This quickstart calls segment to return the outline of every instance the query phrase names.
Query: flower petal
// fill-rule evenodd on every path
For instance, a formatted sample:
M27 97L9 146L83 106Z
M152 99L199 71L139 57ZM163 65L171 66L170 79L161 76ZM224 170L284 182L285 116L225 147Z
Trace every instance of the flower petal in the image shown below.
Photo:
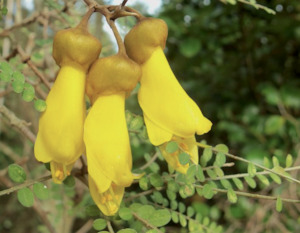
M124 194L124 187L118 186L112 183L108 190L105 192L99 192L99 186L97 186L95 182L91 176L89 176L89 187L91 195L93 199L98 207L102 212L104 214L107 216L113 216L118 210Z
M144 115L144 119L146 126L149 139L151 143L155 146L157 146L162 144L168 141L170 141L173 135L169 132L161 128L149 119L145 113Z
M97 167L108 178L117 185L120 186L126 187L131 185L133 178L132 173L131 175L132 161L131 152L128 133L125 118L125 111L124 107L125 101L125 91L121 94L118 94L106 96L99 96L97 100L94 103L86 119L84 129L84 141L86 146L89 174L95 180L97 177Z
M138 94L139 103L145 115L154 123L161 128L177 136L185 138L190 138L196 133L202 133L206 132L210 129L211 125L210 121L205 118L198 107L190 97L186 93L180 85L169 66L162 49L158 46L154 51L151 56L142 66L143 74L141 80L141 87Z
M85 73L79 69L68 66L64 66L60 70L55 83L50 91L46 101L47 105L47 109L42 115L39 122L39 130L34 150L36 159L45 163L53 160L58 163L69 164L74 162L84 151L83 136L83 124L85 117L85 103L84 99L85 77Z

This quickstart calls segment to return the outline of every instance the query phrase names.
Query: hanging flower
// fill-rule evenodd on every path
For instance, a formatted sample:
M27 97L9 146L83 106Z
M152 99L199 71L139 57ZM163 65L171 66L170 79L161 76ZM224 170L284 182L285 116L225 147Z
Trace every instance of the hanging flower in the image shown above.
M84 125L84 140L86 147L86 151L88 167L90 192L95 202L99 208L105 215L110 216L115 214L119 208L124 192L125 187L130 186L135 176L131 173L132 165L132 159L128 132L125 117L125 99L126 93L130 92L136 85L141 75L141 71L139 66L124 55L118 54L113 56L99 59L93 64L88 74L86 91L91 100L92 105Z
M39 129L34 149L36 160L46 163L50 162L53 181L60 184L70 172L74 163L84 151L83 134L83 126L86 113L86 109L84 97L86 73L92 62L98 58L101 50L101 43L87 31L86 27L88 18L92 12L89 12L77 27L60 31L55 35L53 45L53 56L57 64L61 67L55 82L46 99L47 109L41 116L39 122Z
M178 154L169 154L166 150L166 143L172 141L176 141L180 147L180 150L189 153L192 163L198 163L198 151L195 143L195 134L201 135L208 132L211 128L212 123L208 119L204 117L201 111L194 101L190 98L181 86L174 75L163 52L167 36L167 27L163 20L150 18L144 18L126 35L125 40L126 49L128 56L136 62L141 65L142 70L141 85L138 95L139 103L143 111L146 126L150 142L156 146L160 146L162 153L169 164L179 172L186 173L189 165L180 165L178 158Z

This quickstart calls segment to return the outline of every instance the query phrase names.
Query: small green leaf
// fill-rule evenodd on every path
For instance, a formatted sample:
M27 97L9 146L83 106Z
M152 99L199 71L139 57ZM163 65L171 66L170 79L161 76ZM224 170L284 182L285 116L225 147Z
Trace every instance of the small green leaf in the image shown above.
M71 176L67 176L65 180L63 182L66 186L70 187L74 187L76 182L75 178L73 177L75 176L69 175Z
M202 193L205 198L207 199L211 199L214 195L212 187L210 184L205 184L203 187Z
M29 188L22 188L24 189L20 189L17 194L18 201L25 207L29 207L33 206L34 202L34 196L32 192Z
M121 209L120 207L119 214L120 218L126 221L130 220L130 218L131 220L133 216L132 214L132 210L128 208L124 207L122 207Z
M16 93L20 93L22 92L24 87L25 79L24 75L20 72L19 71L15 71L14 73L13 71L12 78L13 79L12 84L13 89Z
M177 151L179 147L178 146L177 142L173 141L170 141L166 146L166 151L169 153L173 153Z
M25 83L24 85L24 89L22 95L23 100L27 102L29 102L33 100L35 96L35 91L33 86L28 83Z
M24 88L24 83L18 81L14 81L13 80L12 85L14 92L18 93L22 93L22 92Z
M270 184L269 179L268 181L268 177L267 179L264 175L258 174L256 176L264 185L269 186Z
M35 183L33 186L33 191L36 197L41 200L47 200L49 197L49 191L46 185L45 185L41 183Z
M249 177L254 177L256 173L256 168L254 164L253 163L249 163L248 166L248 170L247 168L248 174L251 176Z
M229 151L228 147L224 144L219 144L215 146L215 150L219 152L221 152L225 154L229 152Z
M149 179L145 176L143 176L139 181L139 185L141 189L145 191L149 189Z
M181 165L185 165L189 163L190 159L190 155L184 152L183 152L179 154L179 161Z
M150 175L150 182L152 186L157 187L162 187L163 185L163 181L160 175L156 173L154 173Z
M186 218L183 214L179 214L179 220L180 224L182 227L186 227L187 226L187 222Z
M187 171L186 175L186 179L187 183L194 183L195 181L195 177L197 169L197 166L195 164L191 164L193 165L190 165Z
M197 168L196 177L200 182L204 182L205 180L205 178L202 167L200 166L202 165L198 165Z
M206 166L207 162L209 162L212 157L213 153L212 149L210 146L209 148L205 148L203 151L203 155L201 157L201 164L202 166Z
M194 211L193 207L189 206L187 209L187 214L190 218L191 217L195 214L195 209Z
M214 170L210 169L206 170L206 171L208 175L211 179L216 179L217 177L217 175Z
M100 214L99 208L95 205L90 205L86 207L85 211L88 216L93 217L99 216Z
M179 186L174 180L170 180L167 184L167 189L174 192L178 192L179 188Z
M142 205L141 207L137 209L136 214L140 216L141 218L146 219L148 220L152 214L156 211L154 207L150 205Z
M273 166L276 167L280 166L279 161L277 157L273 156L272 158Z
M180 202L179 202L178 206L179 210L180 213L184 213L186 209L186 207L184 203Z
M23 168L20 166L16 164L11 164L10 166L9 164L8 170L8 174L11 180L17 183L23 183L26 179L26 174Z
M242 181L241 180L237 178L234 178L232 179L234 183L239 190L243 190L244 187Z
M171 216L172 220L174 223L178 223L179 221L179 217L177 212L172 211Z
M288 154L286 158L286 166L287 168L292 166L293 162L293 158L291 154Z
M224 153L222 152L218 152L216 156L216 160L215 161L217 166L221 167L225 164L226 160L226 157Z
M13 72L12 68L11 68L10 64L5 61L4 62L0 62L0 71L2 72L9 73L11 75Z
M268 168L271 168L271 164L269 159L266 157L264 157L264 166Z
M232 189L232 185L231 184L228 180L224 179L222 179L221 182L222 186L226 189Z
M280 196L278 196L276 202L276 210L279 212L283 211L282 210L282 205L283 207L282 202L282 200Z
M141 116L136 116L135 118L131 120L129 127L130 130L138 130L142 128L144 124L143 117Z
M98 230L102 230L106 228L107 227L107 223L105 219L99 219L101 218L94 220L93 225L93 227L94 229L100 231Z
M176 210L178 207L178 203L175 199L174 201L171 201L171 208L172 210Z
M237 201L237 196L233 189L229 188L231 189L228 189L227 195L228 199L231 203L236 203Z
M254 189L256 186L256 182L255 181L252 177L248 176L244 177L245 180L250 187Z
M167 197L171 200L176 200L176 192L170 191L172 190L167 190L166 193L167 193Z
M46 102L40 99L38 99L34 101L34 106L37 111L42 112L46 110Z
M14 81L18 81L24 83L25 83L25 79L24 75L20 72L18 71L16 71L12 73L12 77Z
M171 218L171 214L169 210L165 209L159 209L161 210L156 210L148 219L149 222L153 225L157 227L161 227L164 226L170 222Z
M214 170L218 177L223 177L224 175L224 174L223 170L219 167L218 166L214 168Z
M125 229L123 229L117 232L118 233L137 233L137 231L133 229L127 228Z
M153 195L150 197L152 198L154 202L161 204L163 203L163 197L161 193L157 191L154 191Z
M271 173L269 174L271 178L275 183L280 184L281 184L281 179L277 174Z

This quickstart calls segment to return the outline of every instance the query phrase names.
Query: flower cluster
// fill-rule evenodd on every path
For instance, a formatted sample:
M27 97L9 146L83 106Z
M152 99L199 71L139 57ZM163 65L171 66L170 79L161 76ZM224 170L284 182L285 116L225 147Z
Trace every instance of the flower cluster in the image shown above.
M53 181L60 184L70 173L74 163L82 154L86 154L88 166L88 178L90 191L95 203L106 216L114 215L118 210L123 197L125 188L130 186L134 179L141 177L132 173L132 158L129 138L125 116L125 99L140 81L141 86L138 93L138 100L143 112L145 122L150 142L154 145L159 147L168 164L179 172L186 173L189 165L180 165L177 152L169 154L166 149L167 142L176 141L181 150L189 154L192 162L198 164L198 152L195 139L195 134L199 135L208 132L211 127L211 122L203 116L198 106L186 93L180 85L170 68L163 52L167 36L167 26L163 20L151 18L142 18L126 36L124 41L126 52L103 58L98 58L101 50L101 43L87 31L86 26L89 15L75 28L59 31L55 36L53 46L53 56L57 64L61 67L56 80L46 100L47 108L40 118L39 129L35 146L35 155L38 160L45 163L50 162ZM90 98L91 106L86 117L85 94Z

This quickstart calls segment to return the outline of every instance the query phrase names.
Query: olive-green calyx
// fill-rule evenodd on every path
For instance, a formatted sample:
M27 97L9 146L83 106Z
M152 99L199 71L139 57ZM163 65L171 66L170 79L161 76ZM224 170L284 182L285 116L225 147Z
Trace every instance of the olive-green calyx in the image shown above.
M60 66L69 65L74 66L78 66L86 71L87 71L90 66L98 57L101 51L102 46L99 40L88 32L86 28L81 24L74 28L66 29L57 32L54 38L53 47L53 56L56 62Z
M129 57L138 63L143 64L150 56L156 47L160 46L163 50L165 48L166 38L167 40L168 29L166 24L163 20L159 19L151 18L143 18L140 22L135 25L125 37L124 41L127 53Z
M140 66L126 56L121 54L117 54L112 56L99 59L93 63L90 70L87 78L86 89L86 94L90 97L92 101L99 95L108 95L115 94L120 92L124 92L128 93L135 87L141 76L141 70Z

